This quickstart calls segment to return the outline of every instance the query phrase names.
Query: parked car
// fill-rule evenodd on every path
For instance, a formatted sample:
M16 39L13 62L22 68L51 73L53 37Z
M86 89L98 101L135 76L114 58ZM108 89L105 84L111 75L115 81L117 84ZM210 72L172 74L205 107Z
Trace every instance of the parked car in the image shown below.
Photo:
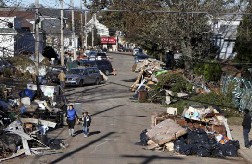
M107 60L108 59L106 53L104 52L98 52L96 58L96 60Z
M144 60L148 59L149 57L149 56L143 53L137 53L134 58L135 58L135 63L142 62Z
M59 83L59 81L58 77L59 73L63 70L65 73L66 71L66 67L58 66L55 66L51 67L49 71L48 71L46 75L46 79L50 81L51 82L55 83Z
M66 86L82 86L86 84L95 84L97 85L101 83L101 81L103 81L102 75L100 73L98 68L96 67L88 67L84 68L74 68L67 71L66 76Z
M113 67L110 61L108 60L80 60L79 63L80 66L91 67L96 66L94 67L98 67L98 69L102 71L104 74L108 76L109 75L113 72Z
M134 56L138 54L139 53L143 53L143 49L139 48L134 48L132 53L134 53L132 55Z
M86 54L90 60L95 60L97 56L97 51L93 50L92 50L87 53Z

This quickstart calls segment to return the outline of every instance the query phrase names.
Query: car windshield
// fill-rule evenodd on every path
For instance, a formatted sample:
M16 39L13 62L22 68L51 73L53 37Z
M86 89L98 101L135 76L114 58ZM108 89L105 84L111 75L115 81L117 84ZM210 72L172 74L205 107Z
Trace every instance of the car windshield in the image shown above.
M81 69L71 69L66 73L71 74L80 74L84 71Z
M106 54L104 53L98 53L97 56L106 56Z

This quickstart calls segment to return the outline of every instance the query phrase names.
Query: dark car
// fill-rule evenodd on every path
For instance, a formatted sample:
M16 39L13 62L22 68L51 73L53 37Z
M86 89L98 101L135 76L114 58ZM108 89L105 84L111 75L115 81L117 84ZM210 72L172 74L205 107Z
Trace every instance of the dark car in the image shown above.
M135 63L142 62L144 60L148 59L149 57L149 56L143 53L137 53L134 58L135 58Z
M98 68L96 67L90 67L86 68L73 68L68 71L66 75L66 85L69 86L83 86L85 84L94 84L99 85L103 79L100 73Z
M59 83L59 81L58 77L59 73L63 70L65 72L66 72L66 68L61 66L54 66L50 68L49 69L49 70L46 75L46 79L50 81L50 82Z
M107 60L108 59L106 53L104 52L98 52L96 58L98 60Z
M91 67L95 66L99 68L98 69L102 71L104 74L108 76L109 75L113 72L113 68L111 62L108 60L80 60L79 63L80 66Z

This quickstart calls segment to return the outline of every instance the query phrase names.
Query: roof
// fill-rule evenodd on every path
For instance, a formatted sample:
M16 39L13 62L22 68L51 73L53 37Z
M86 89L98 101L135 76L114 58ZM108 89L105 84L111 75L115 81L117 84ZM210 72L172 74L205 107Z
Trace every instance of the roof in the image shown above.
M28 19L34 19L35 17L35 12L33 11L17 10L19 9L15 10L16 9L9 10L11 9L7 10L6 8L0 8L0 13L1 17L16 17L20 19L21 19L21 27L29 27L31 30L33 27L33 25L26 20Z
M0 33L2 34L6 33L11 34L16 34L17 32L15 29L11 28L0 28Z
M60 35L61 31L60 28L61 30L61 24L60 20L56 18L51 18L53 19L44 19L42 22L42 28L47 34L52 35ZM64 35L71 35L72 33L69 29L65 28L64 31Z

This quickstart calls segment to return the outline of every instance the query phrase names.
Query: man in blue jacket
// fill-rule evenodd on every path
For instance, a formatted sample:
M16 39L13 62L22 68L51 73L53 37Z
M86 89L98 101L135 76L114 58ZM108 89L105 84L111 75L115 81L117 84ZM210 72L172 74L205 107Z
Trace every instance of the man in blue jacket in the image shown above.
M243 122L242 123L243 129L244 143L246 148L250 148L251 144L250 146L249 139L249 134L251 127L251 118L250 111L247 109L245 109L244 112L245 113L243 118Z

